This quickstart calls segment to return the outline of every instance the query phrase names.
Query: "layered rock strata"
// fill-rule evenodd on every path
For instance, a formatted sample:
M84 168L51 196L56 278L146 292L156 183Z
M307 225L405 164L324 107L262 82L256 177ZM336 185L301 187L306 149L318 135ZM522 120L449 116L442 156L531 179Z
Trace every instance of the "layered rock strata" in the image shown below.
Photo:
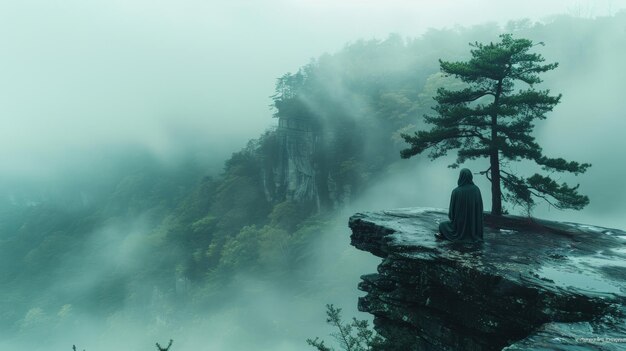
M434 235L440 222L447 218L445 210L424 208L412 208L357 214L349 219L352 246L383 258L377 273L363 275L359 288L367 294L359 299L359 310L373 314L376 330L390 341L390 349L417 350L626 350L625 304L626 300L626 233L620 230L511 216L497 218L485 215L485 242L480 244L457 244L436 239Z

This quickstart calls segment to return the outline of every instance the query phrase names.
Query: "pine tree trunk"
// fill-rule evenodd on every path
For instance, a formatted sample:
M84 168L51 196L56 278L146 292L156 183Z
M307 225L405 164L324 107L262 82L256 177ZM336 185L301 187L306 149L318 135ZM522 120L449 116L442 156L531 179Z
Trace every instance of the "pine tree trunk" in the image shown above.
M492 204L491 214L497 216L502 216L502 199L499 162L499 149L497 143L497 113L492 113L491 130L491 148L490 161ZM500 80L497 85L497 89L494 101L494 105L496 111L499 106L499 100L502 90L502 80Z
M498 150L495 150L495 153L492 153L490 157L491 173L491 185L492 201L492 205L491 214L497 216L501 216L502 214L501 194L500 181L500 176Z

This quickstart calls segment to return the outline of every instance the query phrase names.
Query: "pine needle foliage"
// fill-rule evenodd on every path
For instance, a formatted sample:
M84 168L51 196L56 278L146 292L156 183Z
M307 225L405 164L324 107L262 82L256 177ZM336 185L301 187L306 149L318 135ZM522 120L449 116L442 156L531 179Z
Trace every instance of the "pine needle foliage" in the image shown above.
M377 334L374 330L370 329L367 320L358 320L354 317L351 322L344 323L341 318L341 308L337 308L331 304L327 304L327 318L326 322L336 328L337 332L331 334L339 344L342 350L349 351L378 351L383 342L383 338ZM335 349L325 345L324 341L317 337L314 339L307 339L307 344L314 347L319 351L334 351Z
M590 164L567 161L561 158L550 158L543 155L542 150L532 134L536 120L544 120L560 101L561 95L551 95L549 90L536 90L535 85L542 82L540 74L557 68L558 63L544 63L545 59L539 54L531 52L534 47L543 43L536 44L527 39L516 39L510 34L502 34L498 43L483 44L476 42L471 45L471 60L452 62L439 60L441 72L445 75L460 79L467 88L456 90L439 88L435 97L434 114L424 116L426 122L433 125L432 129L418 131L412 134L401 134L410 147L401 151L401 158L409 158L430 149L429 158L435 159L445 155L452 150L457 150L457 160L448 167L455 168L469 160L489 158L489 168L480 172L491 182L492 204L492 215L502 215L502 199L516 205L521 205L529 211L535 204L534 199L539 198L559 209L581 209L589 203L589 198L577 192L579 185L570 186L566 183L558 183L548 175L535 174L529 177L518 175L508 167L511 162L525 160L533 161L549 174L568 172L577 175L586 171Z

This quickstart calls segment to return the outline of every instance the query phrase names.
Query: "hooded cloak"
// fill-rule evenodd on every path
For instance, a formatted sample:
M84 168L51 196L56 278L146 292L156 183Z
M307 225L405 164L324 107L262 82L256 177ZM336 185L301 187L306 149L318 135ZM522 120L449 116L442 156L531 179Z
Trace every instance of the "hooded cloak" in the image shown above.
M483 204L480 190L473 182L473 176L469 169L465 168L460 171L458 185L452 192L451 196L448 216L450 220L441 223L439 229L442 235L447 239L453 241L483 241Z

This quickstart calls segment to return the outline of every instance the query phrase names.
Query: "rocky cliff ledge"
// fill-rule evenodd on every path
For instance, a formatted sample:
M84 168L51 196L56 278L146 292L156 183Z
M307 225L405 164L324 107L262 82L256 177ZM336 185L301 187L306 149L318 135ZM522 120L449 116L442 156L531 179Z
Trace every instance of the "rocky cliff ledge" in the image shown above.
M379 333L396 343L395 350L626 350L626 231L591 226L508 216L499 219L486 215L484 244L456 244L434 238L439 222L447 218L444 209L411 208L388 211L355 214L350 220L352 246L383 258L376 274L363 275L359 289L368 293L359 299L359 310L373 314L375 327Z

